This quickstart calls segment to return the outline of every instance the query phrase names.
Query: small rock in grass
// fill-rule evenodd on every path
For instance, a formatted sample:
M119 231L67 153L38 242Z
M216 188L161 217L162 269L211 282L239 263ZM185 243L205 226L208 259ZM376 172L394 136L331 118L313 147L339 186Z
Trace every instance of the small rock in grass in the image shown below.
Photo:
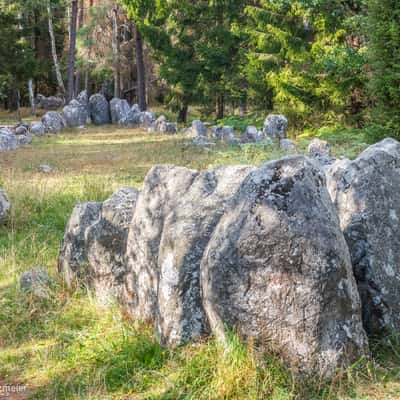
M38 269L33 269L22 274L20 278L20 287L22 291L29 293L39 298L47 298L49 293L50 282L50 278L46 270L42 267Z

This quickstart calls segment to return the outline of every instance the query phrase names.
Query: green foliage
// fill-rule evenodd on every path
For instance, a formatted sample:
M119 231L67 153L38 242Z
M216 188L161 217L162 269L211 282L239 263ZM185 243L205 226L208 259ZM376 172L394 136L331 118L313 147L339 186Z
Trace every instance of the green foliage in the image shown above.
M384 131L392 131L392 134L400 138L400 29L400 3L395 0L369 0L368 4L369 10L368 19L369 57L371 73L370 90L376 104L376 108L373 114L374 123L384 127Z

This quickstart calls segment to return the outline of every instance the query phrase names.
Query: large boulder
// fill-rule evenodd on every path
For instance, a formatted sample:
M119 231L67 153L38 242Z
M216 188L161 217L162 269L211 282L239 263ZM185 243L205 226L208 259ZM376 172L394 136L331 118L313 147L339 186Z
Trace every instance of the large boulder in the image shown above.
M60 108L64 105L64 101L62 98L55 96L46 97L40 94L37 97L36 104L39 109L50 110L56 110Z
M46 133L58 133L62 131L67 125L63 115L61 113L54 111L48 111L42 118L42 123L44 127Z
M73 286L80 281L89 282L91 279L89 273L87 246L87 231L100 217L103 203L91 202L89 203L81 203L76 205L66 227L65 233L60 252L58 262L58 269L68 286Z
M5 191L1 189L0 190L0 225L5 223L8 219L10 211L11 205L7 195Z
M131 108L127 100L117 98L113 98L110 103L111 119L113 124L117 124L123 126L135 126L139 124L141 115L140 111L135 108Z
M34 121L36 122L32 122L30 128L30 133L35 136L41 136L45 135L45 128L42 122L40 121Z
M390 331L395 330L400 332L400 222L400 143L392 139L387 139L370 147L355 160L351 162L347 160L335 163L327 174L329 191L339 214L342 229L350 250L354 271L362 301L364 327L370 334L381 334L385 330Z
M86 124L88 117L88 107L83 104L77 100L72 100L68 105L63 108L63 113L66 123L68 127L78 127L83 126Z
M90 97L89 102L89 107L90 115L92 122L96 125L103 125L111 123L110 108L109 104L106 98L101 94L95 94Z
M251 173L243 183L219 222L204 253L201 265L201 280L204 305L212 330L222 341L225 337L225 328L235 329L242 335L279 354L294 370L328 376L335 372L336 368L348 365L363 355L367 347L367 339L362 326L360 300L352 271L349 252L339 225L339 220L326 188L324 175L313 163L303 156L293 156L269 163Z
M18 148L18 139L16 135L11 132L8 128L4 128L0 129L0 152L10 151L15 150Z
M264 123L263 134L264 136L279 140L286 138L288 129L288 121L286 117L281 115L270 114L266 119Z
M117 299L123 302L124 296L126 273L125 255L128 233L128 228L133 216L137 199L139 193L137 189L132 187L124 187L112 195L111 198L103 203L99 219L92 224L88 229L86 235L86 243L91 284L95 290L97 297L101 303L106 304L113 300Z
M148 264L157 266L154 274L158 275L156 326L162 344L176 346L191 340L198 340L210 331L202 303L200 283L200 265L203 254L215 228L234 194L242 182L254 167L244 166L231 166L229 167L220 167L204 172L198 173L182 197L177 198L175 207L163 215L162 232L158 253L153 254L154 259ZM188 171L187 176L192 174Z

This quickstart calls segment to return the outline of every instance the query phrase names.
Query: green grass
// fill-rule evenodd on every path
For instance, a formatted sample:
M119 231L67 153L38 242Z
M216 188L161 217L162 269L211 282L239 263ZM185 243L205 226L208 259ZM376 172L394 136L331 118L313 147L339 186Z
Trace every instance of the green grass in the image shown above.
M272 355L261 358L254 351L251 343L243 343L233 334L228 349L224 349L214 340L190 345L170 351L157 344L151 328L126 320L117 307L106 309L99 307L91 292L87 290L72 292L65 287L56 272L57 256L65 225L76 201L102 201L123 184L140 187L148 170L156 163L171 163L197 169L205 169L216 165L237 163L258 165L285 154L271 146L217 147L209 151L189 146L183 136L153 136L139 130L121 130L114 127L90 128L86 130L70 132L35 140L32 146L0 155L0 186L6 189L14 206L8 226L0 228L0 383L24 383L28 385L30 398L41 400L68 399L144 399L150 400L245 399L298 400L358 399L400 399L400 343L396 338L377 343L373 349L374 359L362 360L344 373L339 372L332 382L298 381ZM54 280L49 298L41 300L19 291L18 279L22 271L45 266ZM355 139L347 134L331 134L334 154L354 156L366 146L362 139ZM48 175L39 173L36 168L43 163L52 165L54 172ZM304 150L310 138L304 137L298 139L300 151Z

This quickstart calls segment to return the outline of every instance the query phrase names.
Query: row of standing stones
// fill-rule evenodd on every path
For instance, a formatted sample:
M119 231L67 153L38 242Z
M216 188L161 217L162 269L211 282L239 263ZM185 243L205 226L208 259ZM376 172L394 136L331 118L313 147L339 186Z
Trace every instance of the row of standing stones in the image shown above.
M53 134L61 132L64 128L81 128L91 122L96 125L116 124L126 127L139 127L147 130L151 133L166 134L178 134L177 124L168 121L164 115L156 119L155 113L140 110L138 105L130 106L126 100L115 98L109 102L102 94L94 94L89 99L85 90L63 108L63 112L49 111L43 116L41 121L36 121L29 124L21 123L12 127L0 127L0 151L12 151L23 145L31 144L33 136L42 136L46 134ZM206 146L214 145L216 140L230 144L257 143L266 140L279 139L282 148L286 150L293 150L296 146L289 140L285 138L288 126L288 120L282 115L270 115L266 120L262 132L253 126L249 126L239 140L235 135L233 127L229 126L212 126L209 133L208 125L199 120L193 121L192 126L184 131L187 136L192 138L192 144ZM55 98L46 98L41 95L39 104L43 107L60 106L60 102Z
M310 147L310 157L291 155L256 168L252 166L224 166L200 172L170 165L157 165L148 173L141 191L125 186L103 203L83 203L76 206L68 223L59 257L59 271L70 286L82 283L94 289L100 302L107 304L116 300L131 318L152 323L162 344L172 346L198 340L212 334L224 342L227 330L235 330L244 338L252 341L258 349L277 353L295 372L329 377L337 370L368 354L368 335L400 330L400 191L400 143L390 138L366 149L355 161L337 160L328 166L315 147Z

